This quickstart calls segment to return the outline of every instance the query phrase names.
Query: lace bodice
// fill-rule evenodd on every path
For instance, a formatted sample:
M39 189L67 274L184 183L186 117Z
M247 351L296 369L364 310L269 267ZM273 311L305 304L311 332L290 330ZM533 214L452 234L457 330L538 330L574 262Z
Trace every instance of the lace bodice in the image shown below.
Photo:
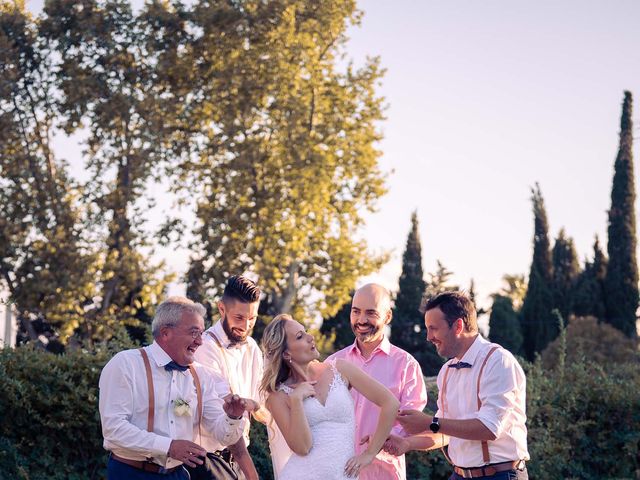
M305 456L300 456L294 453L284 467L278 480L298 480L302 478L306 480L341 480L349 478L344 473L345 464L354 454L355 417L353 401L346 382L335 367L335 363L330 363L333 375L324 405L315 397L310 397L304 400L303 405L304 411L311 431L313 444L310 453ZM278 389L288 394L293 390L282 383Z

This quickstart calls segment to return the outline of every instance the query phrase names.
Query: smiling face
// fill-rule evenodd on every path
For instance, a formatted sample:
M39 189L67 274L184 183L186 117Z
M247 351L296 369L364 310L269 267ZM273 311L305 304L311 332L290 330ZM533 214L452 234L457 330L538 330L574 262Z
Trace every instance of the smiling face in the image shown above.
M286 336L287 349L283 353L283 359L288 363L295 363L301 365L305 365L319 357L319 353L315 346L315 342L314 338L311 334L307 333L303 325L294 320L288 320L284 328Z
M259 302L247 303L232 299L225 301L219 301L218 306L221 316L222 326L229 339L233 343L244 342L251 333L256 321L258 312Z
M458 337L463 329L463 323L462 319L458 319L450 326L446 319L445 314L437 307L427 311L425 314L425 324L427 331L427 340L435 346L438 354L445 358L450 358L456 356L460 353L461 343Z
M204 320L200 315L190 312L184 312L180 321L174 326L167 326L161 327L160 336L156 338L157 342L170 357L174 361L178 364L184 366L190 365L194 360L194 354L197 349L202 343L202 334L204 331Z
M353 297L350 319L352 330L356 338L359 343L378 343L383 339L385 326L390 322L392 315L390 305L390 301L385 291L381 287L374 285L368 285L358 290Z

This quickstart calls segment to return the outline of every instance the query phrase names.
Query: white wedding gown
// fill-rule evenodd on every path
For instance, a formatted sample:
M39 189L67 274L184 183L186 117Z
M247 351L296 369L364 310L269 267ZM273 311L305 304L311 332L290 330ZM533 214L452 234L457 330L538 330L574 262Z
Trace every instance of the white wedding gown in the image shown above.
M333 375L324 407L316 397L310 397L304 400L303 406L312 436L312 447L308 455L302 456L293 453L279 475L278 480L354 480L344 474L346 462L354 455L355 418L353 400L346 382L337 370L334 363L330 363ZM292 389L282 384L279 389L289 394Z

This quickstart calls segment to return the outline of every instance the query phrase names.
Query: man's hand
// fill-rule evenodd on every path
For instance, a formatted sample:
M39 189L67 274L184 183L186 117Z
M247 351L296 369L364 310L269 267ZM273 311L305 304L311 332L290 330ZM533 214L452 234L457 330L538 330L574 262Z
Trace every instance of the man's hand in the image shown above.
M224 398L224 403L223 408L225 412L228 416L235 417L239 417L243 415L245 411L248 411L247 404L250 400L242 398L235 394L234 395L228 396Z
M187 440L172 440L168 453L168 456L176 460L182 461L186 466L193 467L203 464L203 459L206 455L207 452L197 444Z
M432 417L429 416L417 410L403 410L398 413L397 419L405 431L410 434L417 434L427 430L431 422Z
M390 434L389 436L383 445L383 450L395 456L399 456L403 455L410 449L410 445L408 441L404 438L396 435Z

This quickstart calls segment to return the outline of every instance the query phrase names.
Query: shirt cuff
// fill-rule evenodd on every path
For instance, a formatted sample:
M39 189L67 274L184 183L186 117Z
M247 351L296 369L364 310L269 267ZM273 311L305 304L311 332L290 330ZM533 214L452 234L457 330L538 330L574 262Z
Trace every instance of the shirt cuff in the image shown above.
M157 435L153 443L153 456L160 455L169 457L169 450L172 440L171 438L161 436Z

